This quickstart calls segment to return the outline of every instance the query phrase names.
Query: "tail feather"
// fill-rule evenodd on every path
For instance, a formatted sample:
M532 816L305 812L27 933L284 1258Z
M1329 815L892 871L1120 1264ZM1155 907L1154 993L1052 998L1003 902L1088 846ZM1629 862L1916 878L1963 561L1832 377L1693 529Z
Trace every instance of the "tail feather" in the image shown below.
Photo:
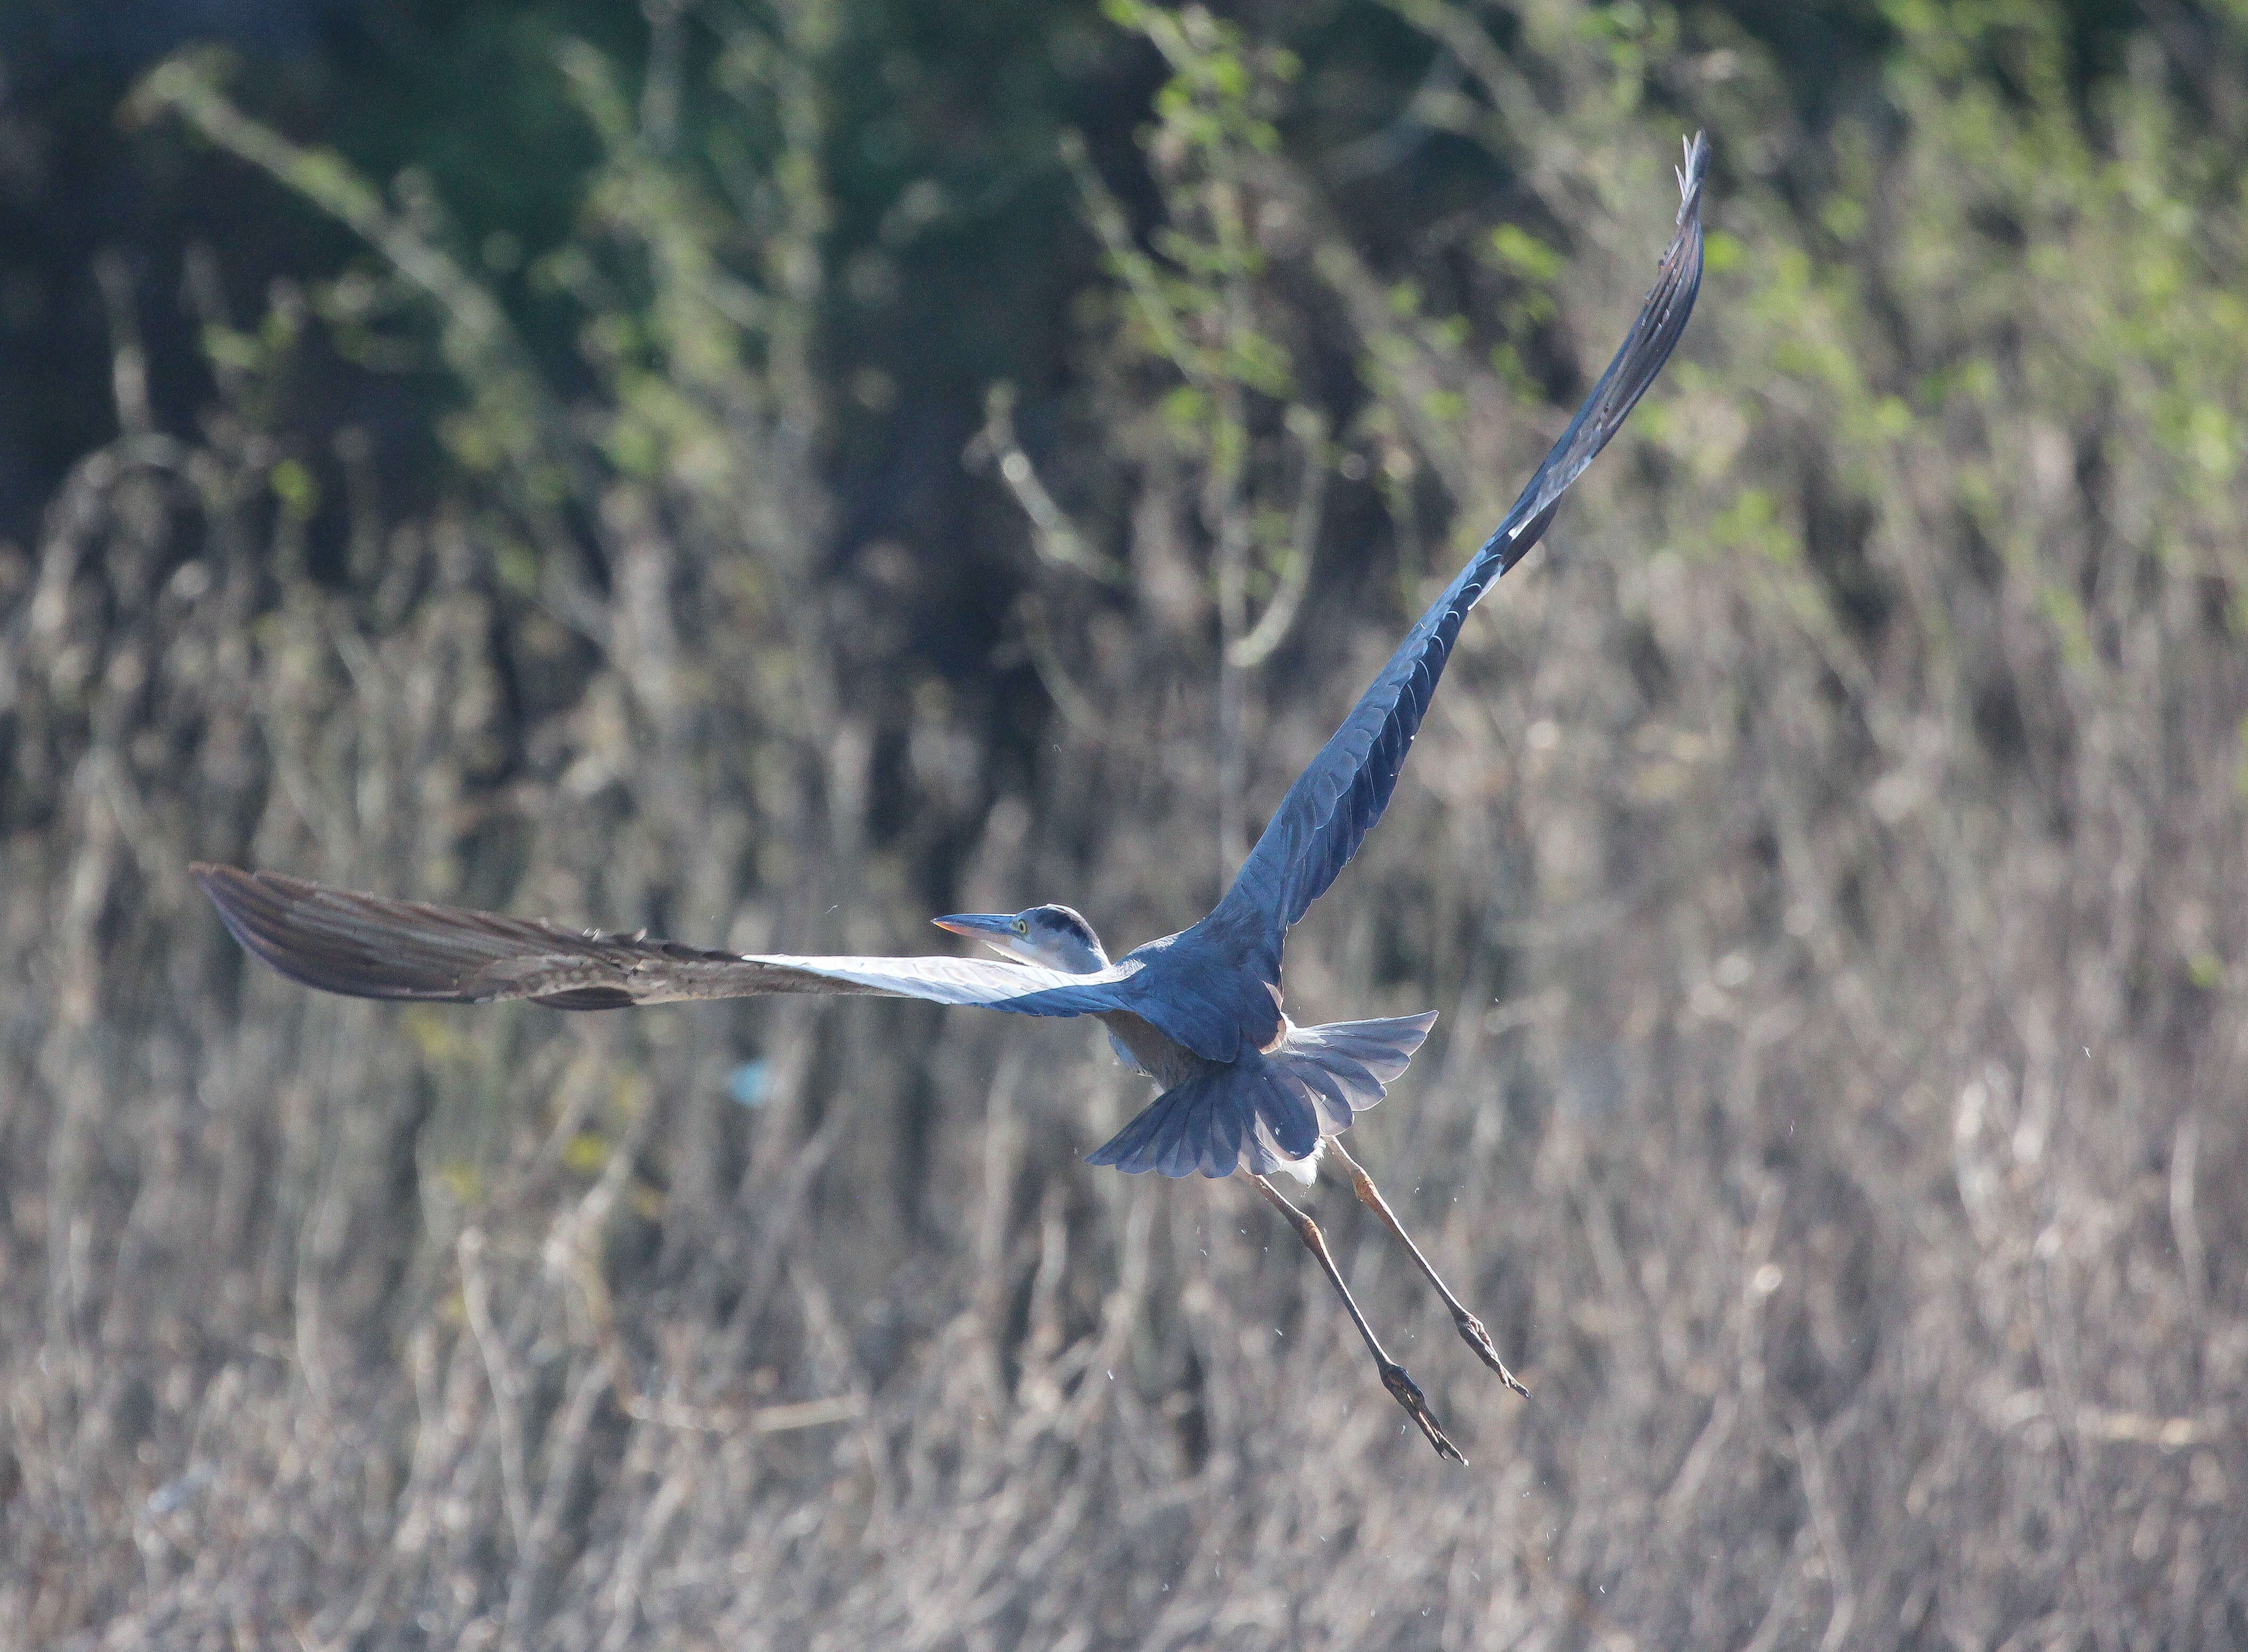
M1351 1089L1346 1086L1342 1076L1317 1063L1302 1062L1292 1065L1292 1075L1306 1086L1321 1121L1322 1134L1337 1133L1347 1128L1354 1110L1350 1102Z
M1218 1178L1243 1169L1264 1176L1315 1155L1322 1137L1347 1130L1355 1113L1374 1106L1406 1066L1436 1018L1430 1012L1414 1017L1289 1029L1278 1047L1234 1062L1211 1065L1161 1095L1087 1160L1135 1174L1151 1170L1175 1178L1195 1173Z
M1197 1109L1178 1108L1162 1123L1151 1146L1156 1155L1156 1168L1168 1176L1179 1177L1193 1173L1203 1158L1215 1156L1230 1129L1237 1141L1238 1121L1227 1108L1211 1106Z
M1411 1017L1347 1023L1293 1029L1283 1046L1284 1052L1321 1061L1338 1059L1364 1065L1376 1082L1385 1086L1402 1074L1437 1017L1435 1011Z
M1416 1016L1291 1029L1278 1050L1267 1056L1316 1093L1322 1118L1322 1134L1333 1134L1348 1128L1353 1115L1376 1104L1404 1071L1437 1017L1433 1011Z

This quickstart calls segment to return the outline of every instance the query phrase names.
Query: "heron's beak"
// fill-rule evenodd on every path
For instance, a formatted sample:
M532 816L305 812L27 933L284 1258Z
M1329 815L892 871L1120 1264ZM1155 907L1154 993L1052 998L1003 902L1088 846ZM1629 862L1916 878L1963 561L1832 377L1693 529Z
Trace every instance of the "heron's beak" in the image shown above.
M942 917L932 920L937 926L953 933L980 940L1011 962L1030 962L1018 949L1023 943L1015 932L1013 915L994 914L967 914Z
M1013 915L968 914L940 917L931 920L936 926L953 933L970 937L993 941L1014 938Z

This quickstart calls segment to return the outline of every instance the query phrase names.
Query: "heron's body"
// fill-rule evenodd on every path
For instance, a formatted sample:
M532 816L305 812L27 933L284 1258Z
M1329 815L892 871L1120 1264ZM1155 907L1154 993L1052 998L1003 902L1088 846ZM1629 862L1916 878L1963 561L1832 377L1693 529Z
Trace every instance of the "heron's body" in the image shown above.
M897 996L1037 1016L1097 1016L1121 1058L1155 1081L1160 1093L1090 1161L1173 1176L1249 1175L1296 1226L1343 1295L1389 1387L1441 1452L1456 1457L1402 1368L1386 1356L1343 1285L1316 1228L1264 1179L1283 1169L1304 1178L1327 1149L1347 1166L1359 1196L1404 1240L1402 1226L1336 1139L1403 1072L1435 1015L1299 1027L1282 1012L1281 955L1287 931L1341 871L1383 812L1462 625L1487 588L1539 540L1564 493L1611 437L1666 360L1691 312L1702 267L1699 201L1708 152L1699 137L1688 146L1677 230L1630 335L1498 529L1418 621L1333 737L1287 792L1222 901L1196 924L1111 960L1089 923L1066 906L936 920L993 946L1002 958L747 956L342 891L271 874L202 866L195 870L236 938L281 973L317 988L363 997L463 1002L524 999L574 1011L802 991ZM1511 1383L1480 1326L1415 1251L1472 1347Z

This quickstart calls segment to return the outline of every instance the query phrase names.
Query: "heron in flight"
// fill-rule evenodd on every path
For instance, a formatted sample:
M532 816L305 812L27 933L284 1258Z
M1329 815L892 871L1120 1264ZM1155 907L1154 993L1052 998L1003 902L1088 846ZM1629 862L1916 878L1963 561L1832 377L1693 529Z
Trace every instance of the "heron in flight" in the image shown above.
M1104 1023L1119 1057L1159 1086L1159 1094L1089 1161L1131 1173L1248 1177L1296 1230L1341 1298L1387 1388L1442 1457L1464 1463L1408 1373L1385 1351L1342 1279L1318 1226L1270 1178L1284 1172L1309 1186L1323 1157L1336 1162L1360 1198L1408 1250L1477 1355L1512 1389L1525 1395L1479 1320L1446 1286L1340 1137L1404 1070L1436 1014L1299 1027L1282 1010L1282 948L1288 930L1335 879L1382 813L1463 621L1487 588L1539 541L1564 493L1615 433L1667 360L1689 318L1703 268L1700 205L1709 147L1700 134L1686 144L1676 230L1630 333L1499 526L1426 612L1339 729L1286 792L1223 900L1198 923L1113 959L1086 920L1066 905L936 918L938 926L986 944L998 957L738 956L662 941L346 892L271 873L199 864L194 871L236 941L284 976L318 990L372 998L468 1003L523 1000L573 1011L790 993L889 996L1045 1017L1093 1016Z

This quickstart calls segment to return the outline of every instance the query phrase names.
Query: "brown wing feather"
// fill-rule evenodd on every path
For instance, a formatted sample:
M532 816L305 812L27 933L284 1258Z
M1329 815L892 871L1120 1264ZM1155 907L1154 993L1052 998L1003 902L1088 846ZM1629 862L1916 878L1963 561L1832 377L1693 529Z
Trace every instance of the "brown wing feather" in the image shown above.
M663 940L570 929L549 922L354 893L271 873L198 863L192 869L235 938L261 960L290 979L327 991L374 998L472 1003L526 999L565 1009L602 1009L675 1001L796 992L864 994L882 989Z
M571 930L549 922L350 892L276 874L198 864L192 868L231 933L247 949L291 980L332 992L376 998L471 1003L524 999L562 1009L601 1009L682 1001L800 993L896 997L1051 1017L1101 1013L1119 1007L1116 988L1142 967L1130 961L1082 976L1002 961L957 957L743 956L644 937Z

